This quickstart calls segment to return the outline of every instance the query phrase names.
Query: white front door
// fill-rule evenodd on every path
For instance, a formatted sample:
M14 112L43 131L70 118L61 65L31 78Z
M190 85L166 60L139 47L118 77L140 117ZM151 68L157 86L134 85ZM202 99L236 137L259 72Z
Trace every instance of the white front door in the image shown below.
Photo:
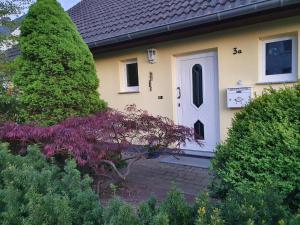
M187 150L186 153L197 154L201 151L209 152L213 152L217 143L219 142L220 131L219 130L219 118L218 85L217 62L217 56L215 52L211 52L180 57L177 60L177 102L178 122L182 125L193 128L195 132L195 138L199 140L204 145L200 146L194 141L188 143L184 146L182 148Z

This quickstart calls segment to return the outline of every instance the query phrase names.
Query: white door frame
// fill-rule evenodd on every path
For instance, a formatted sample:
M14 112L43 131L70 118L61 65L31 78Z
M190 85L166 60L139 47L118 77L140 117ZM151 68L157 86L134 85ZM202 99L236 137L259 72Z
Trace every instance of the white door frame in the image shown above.
M217 135L217 138L220 142L220 118L219 97L219 86L218 65L218 56L216 51L209 51L211 52L197 53L191 54L183 56L180 56L176 57L176 90L175 98L174 102L175 102L177 124L181 124L182 118L183 118L182 111L178 105L181 102L177 99L178 93L177 87L182 87L181 74L181 70L180 63L184 61L188 61L188 60L201 58L212 57L214 58L214 79L215 77L213 84L215 92L215 97L214 97L216 109L216 130L219 132L215 135ZM214 157L214 152L209 152L201 150L201 147L199 147L199 150L184 150L184 153L187 154L212 157L213 155Z

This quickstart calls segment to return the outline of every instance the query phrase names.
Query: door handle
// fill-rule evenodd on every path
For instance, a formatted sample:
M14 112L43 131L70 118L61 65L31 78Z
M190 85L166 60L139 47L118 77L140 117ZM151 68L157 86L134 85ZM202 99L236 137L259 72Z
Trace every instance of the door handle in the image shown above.
M181 88L179 87L177 87L178 95L177 94L177 99L180 99L181 97Z

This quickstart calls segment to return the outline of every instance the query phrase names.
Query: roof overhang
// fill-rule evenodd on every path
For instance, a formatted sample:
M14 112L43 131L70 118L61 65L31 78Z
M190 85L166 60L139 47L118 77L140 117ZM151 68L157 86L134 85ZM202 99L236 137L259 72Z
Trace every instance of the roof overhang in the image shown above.
M93 43L89 43L89 46L93 54L96 55L107 52L125 49L167 41L169 41L209 33L222 30L235 28L273 20L285 18L300 15L300 5L299 1L293 0L272 0L239 8L234 10L224 11L210 16L202 17L182 22L137 32L99 41Z

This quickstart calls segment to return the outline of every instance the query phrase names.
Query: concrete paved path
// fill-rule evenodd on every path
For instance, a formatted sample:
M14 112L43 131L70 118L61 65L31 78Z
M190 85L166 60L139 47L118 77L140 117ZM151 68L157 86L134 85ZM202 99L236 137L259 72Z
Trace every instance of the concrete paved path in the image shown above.
M123 186L117 191L117 195L127 202L134 204L137 204L148 199L151 195L156 197L158 201L162 201L165 198L173 183L176 183L177 187L182 191L189 202L193 202L199 192L207 188L209 180L209 176L208 169L202 169L204 168L165 163L161 163L161 158L144 160L138 162L133 166L130 174ZM109 196L105 196L103 200L108 200Z

